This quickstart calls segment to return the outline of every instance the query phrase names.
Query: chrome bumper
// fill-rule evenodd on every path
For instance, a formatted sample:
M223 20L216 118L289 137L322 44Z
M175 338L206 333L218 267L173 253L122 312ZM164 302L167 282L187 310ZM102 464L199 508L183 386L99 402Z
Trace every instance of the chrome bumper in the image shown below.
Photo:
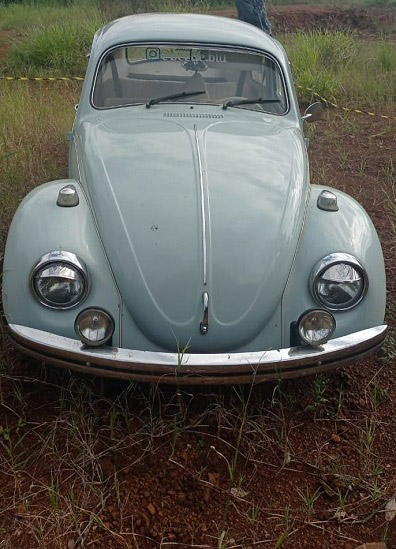
M122 379L133 379L145 382L176 384L233 384L257 382L303 376L324 371L360 357L379 348L386 337L387 325L381 325L332 340L320 347L312 348L306 346L247 353L185 354L139 351L113 347L89 348L83 345L79 341L19 325L9 324L9 334L15 347L22 352L50 364L87 373Z

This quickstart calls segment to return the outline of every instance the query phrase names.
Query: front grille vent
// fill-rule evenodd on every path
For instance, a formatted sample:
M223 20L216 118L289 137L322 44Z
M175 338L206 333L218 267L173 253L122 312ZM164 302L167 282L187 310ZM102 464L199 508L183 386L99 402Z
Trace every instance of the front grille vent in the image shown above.
M169 118L181 118L212 119L224 119L223 115L219 114L194 113L186 113L180 112L170 113L168 112L163 114L164 117Z

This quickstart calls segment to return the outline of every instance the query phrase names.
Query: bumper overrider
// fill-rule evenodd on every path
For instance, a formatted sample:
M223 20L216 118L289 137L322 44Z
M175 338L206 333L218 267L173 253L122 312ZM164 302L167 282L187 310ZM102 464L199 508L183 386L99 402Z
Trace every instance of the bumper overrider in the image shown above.
M112 347L90 348L76 340L19 325L9 324L9 335L15 347L23 353L50 364L86 373L115 378L145 382L175 384L233 384L259 382L303 376L325 371L361 357L379 348L385 339L387 330L387 325L378 326L333 339L319 347L300 346L296 347L258 352L205 354L181 354L134 350Z

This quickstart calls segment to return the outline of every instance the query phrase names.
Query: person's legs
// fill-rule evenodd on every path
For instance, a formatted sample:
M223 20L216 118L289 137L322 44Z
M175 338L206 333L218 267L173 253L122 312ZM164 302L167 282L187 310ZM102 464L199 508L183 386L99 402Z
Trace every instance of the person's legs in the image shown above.
M268 18L265 0L262 1L261 12L261 27L263 31L271 35L272 35L272 28Z
M239 20L252 24L256 26L271 35L271 25L268 19L265 0L236 0L236 6Z

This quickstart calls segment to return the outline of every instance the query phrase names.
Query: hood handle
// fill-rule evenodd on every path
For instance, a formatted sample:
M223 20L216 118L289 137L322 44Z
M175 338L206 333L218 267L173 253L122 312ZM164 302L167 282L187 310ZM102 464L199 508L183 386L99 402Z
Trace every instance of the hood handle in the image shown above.
M205 291L202 296L203 300L203 319L201 323L200 324L200 329L201 335L205 335L207 334L209 329L208 322L208 314L209 300L209 296L208 292Z

